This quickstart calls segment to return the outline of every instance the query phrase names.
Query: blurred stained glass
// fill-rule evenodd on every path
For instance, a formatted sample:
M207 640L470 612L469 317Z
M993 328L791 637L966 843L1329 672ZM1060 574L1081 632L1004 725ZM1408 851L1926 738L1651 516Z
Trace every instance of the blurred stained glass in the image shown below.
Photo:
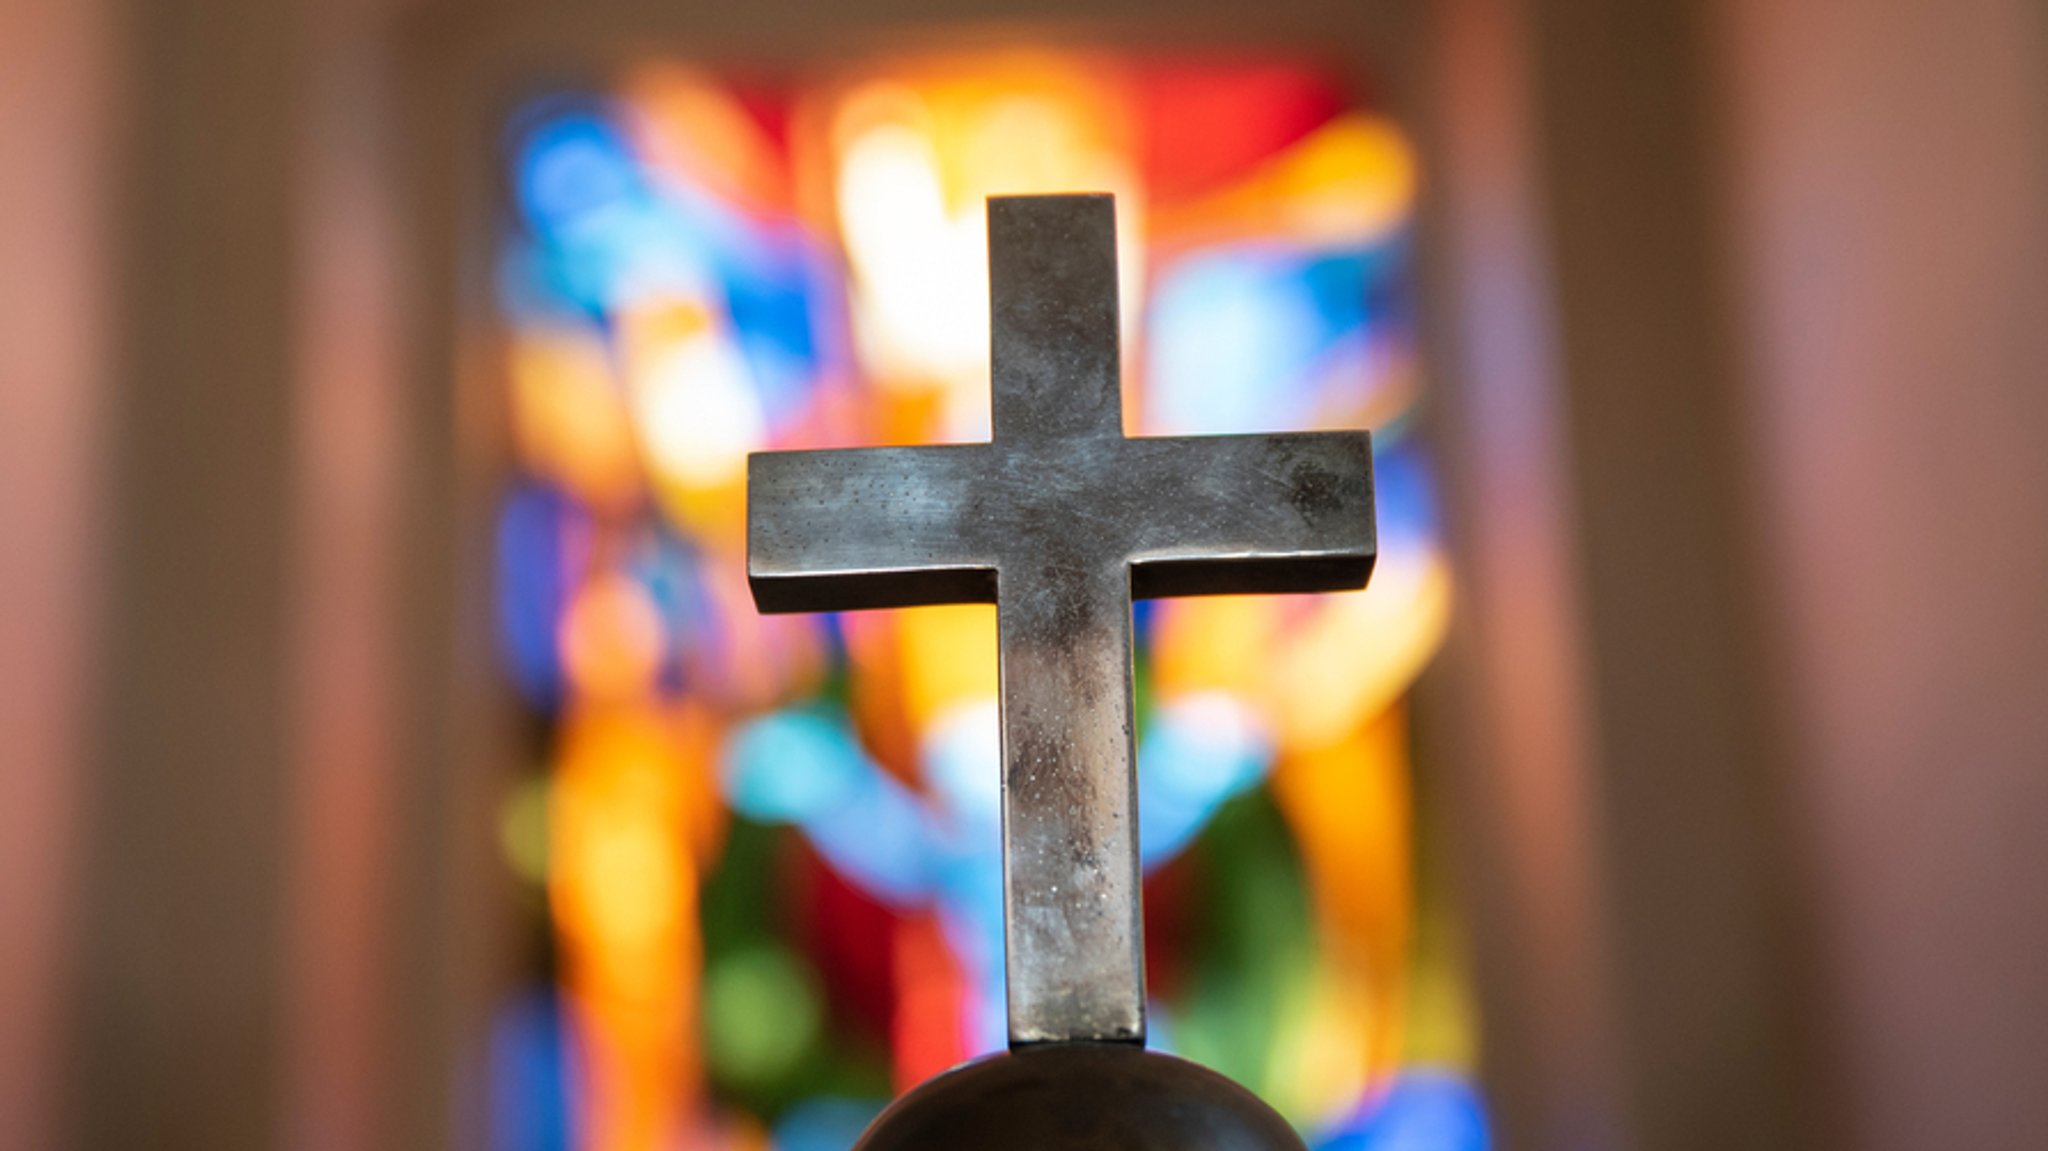
M507 123L502 152L507 190L494 279L513 462L497 518L497 615L505 676L536 720L535 770L508 783L499 831L508 869L534 888L543 947L529 987L503 1006L488 1060L497 1147L605 1151L729 1148L839 1151L894 1092L1003 1042L993 610L976 606L769 620L754 613L744 582L744 458L752 450L985 439L988 427L985 196L1090 189L1118 195L1129 427L1159 434L1372 426L1378 455L1382 553L1370 590L1358 595L1180 600L1138 605L1141 833L1147 877L1147 961L1155 1044L1209 1063L1262 1093L1322 1148L1485 1148L1488 1133L1472 1080L1475 1037L1450 915L1418 872L1406 695L1444 633L1452 603L1425 448L1406 433L1418 392L1406 256L1417 172L1402 131L1319 69L1288 62L1001 53L902 60L767 85L658 64L627 71L612 88L532 99Z

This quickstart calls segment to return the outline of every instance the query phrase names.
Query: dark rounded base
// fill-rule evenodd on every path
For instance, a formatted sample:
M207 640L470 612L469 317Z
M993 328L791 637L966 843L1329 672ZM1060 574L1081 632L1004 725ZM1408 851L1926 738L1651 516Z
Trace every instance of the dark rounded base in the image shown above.
M1078 1151L1305 1151L1303 1143L1286 1121L1253 1094L1226 1077L1191 1062L1126 1044L1057 1044L995 1055L959 1067L915 1087L878 1116L856 1145L855 1151L1009 1151L1067 1149Z

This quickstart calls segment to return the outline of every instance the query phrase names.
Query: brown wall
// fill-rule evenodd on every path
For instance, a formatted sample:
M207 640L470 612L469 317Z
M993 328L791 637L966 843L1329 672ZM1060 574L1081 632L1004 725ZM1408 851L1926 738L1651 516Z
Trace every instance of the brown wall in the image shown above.
M1795 813L1821 972L1809 1007L1827 1022L1825 1056L1845 1139L1855 1147L2018 1149L2048 1143L2048 696L2048 56L2048 9L2035 0L1729 0L1721 78L1731 96L1733 236L1749 358L1746 462L1769 535L1769 589L1785 662L1766 671L1797 717Z
M67 1135L80 1146L257 1147L276 1132L283 1037L278 947L287 904L283 859L289 698L284 688L290 500L294 153L300 121L300 5L259 0L174 0L114 6L114 45L123 67L112 235L119 284L107 312L106 508L99 682L85 782L65 1087Z
M2047 1145L2048 893L2048 450L2048 11L2029 1L1437 0L1439 225L1445 418L1468 588L1458 655L1476 733L1463 748L1494 1071L1508 1131L1527 1146L1764 1147L2015 1148ZM1563 706L1586 724L1577 752L1539 719ZM1573 661L1540 638L1568 618Z

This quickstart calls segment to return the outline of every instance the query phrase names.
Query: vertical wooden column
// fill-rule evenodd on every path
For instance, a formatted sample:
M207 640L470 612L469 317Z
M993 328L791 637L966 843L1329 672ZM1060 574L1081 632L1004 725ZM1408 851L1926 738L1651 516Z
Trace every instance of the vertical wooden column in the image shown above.
M298 134L298 204L294 365L292 555L290 788L286 800L288 875L285 1146L292 1151L353 1151L443 1144L437 1138L399 1131L393 1101L418 1075L401 1058L432 1064L450 1057L425 1026L433 1016L396 1009L408 952L397 909L416 877L404 865L405 804L416 787L432 787L437 763L403 760L399 715L411 646L400 618L403 517L421 478L410 462L403 356L412 287L403 273L400 94L391 33L394 0L314 0L305 23L305 130Z
M92 727L98 520L110 318L107 227L114 184L108 161L113 150L113 34L106 0L0 0L0 211L0 1093L0 1151L41 1151L56 1144L57 1094L64 1058L64 1008L72 982L71 918L78 902L76 822L82 761Z
M1459 564L1459 606L1440 669L1421 684L1423 763L1444 765L1445 827L1461 877L1482 1004L1482 1066L1502 1139L1508 1147L1608 1149L1630 1145L1615 1014L1610 891L1596 768L1589 660L1583 646L1588 617L1580 572L1554 295L1542 203L1527 4L1519 0L1437 0L1431 7L1413 104L1430 180L1420 216L1432 377L1439 387L1431 431L1443 458L1450 533Z
M1488 721L1466 740L1477 835L1502 845L1472 857L1485 872L1481 948L1508 1050L1497 1052L1511 1132L1529 1147L1784 1148L1807 1145L1808 1007L1799 992L1808 957L1796 927L1804 882L1788 844L1791 747L1769 669L1779 652L1762 610L1766 571L1746 415L1745 353L1732 299L1712 5L1674 0L1442 0L1438 28L1445 179L1440 308L1449 314L1456 501L1473 590L1456 655L1475 670L1468 694Z
M1568 462L1584 586L1599 816L1612 906L1613 983L1627 1112L1640 1145L1665 1149L1803 1146L1798 1111L1804 1006L1796 993L1803 950L1792 932L1803 882L1787 844L1790 755L1769 669L1777 652L1765 629L1761 514L1750 477L1742 351L1734 317L1721 172L1725 164L1709 6L1684 0L1549 0L1531 5L1541 185L1552 264Z
M516 881L498 853L497 819L506 786L529 751L500 669L494 631L495 535L510 436L497 361L478 338L495 324L491 286L500 157L493 146L509 97L531 79L523 71L497 70L501 23L495 14L456 4L414 6L396 26L391 73L398 102L390 139L405 217L398 273L409 293L402 390L395 419L402 462L397 616L404 638L394 721L400 774L390 812L393 978L385 1014L390 1042L384 1134L390 1147L483 1148L489 1140L490 1021L513 992L520 946ZM518 58L524 62L566 50L568 20Z
M120 277L111 388L102 709L79 837L85 851L67 1114L70 1145L89 1148L239 1149L273 1146L279 1137L285 781L288 702L285 583L291 467L290 354L300 4L270 0L136 0L120 7L124 124L115 244Z

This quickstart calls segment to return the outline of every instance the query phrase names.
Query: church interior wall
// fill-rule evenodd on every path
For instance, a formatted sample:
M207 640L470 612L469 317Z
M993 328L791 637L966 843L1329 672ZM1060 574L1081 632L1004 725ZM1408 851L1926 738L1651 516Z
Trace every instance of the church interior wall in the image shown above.
M481 504L496 431L461 341L475 298L484 123L527 68L593 69L652 43L714 58L794 59L886 43L946 43L1021 28L1113 42L1341 44L1416 128L1429 166L1422 275L1465 614L1423 693L1478 952L1490 1084L1509 1146L2031 1147L2048 1141L2035 1070L2048 1062L2042 843L2048 476L2028 433L2041 425L2048 293L2048 30L2025 0L1863 6L1446 0L1427 5L1081 3L726 5L530 0L163 0L111 5L13 0L0 14L0 144L37 164L6 164L0 477L0 936L0 1146L474 1146L452 1055L482 1024L503 930L480 763L508 739L461 590L482 576Z

